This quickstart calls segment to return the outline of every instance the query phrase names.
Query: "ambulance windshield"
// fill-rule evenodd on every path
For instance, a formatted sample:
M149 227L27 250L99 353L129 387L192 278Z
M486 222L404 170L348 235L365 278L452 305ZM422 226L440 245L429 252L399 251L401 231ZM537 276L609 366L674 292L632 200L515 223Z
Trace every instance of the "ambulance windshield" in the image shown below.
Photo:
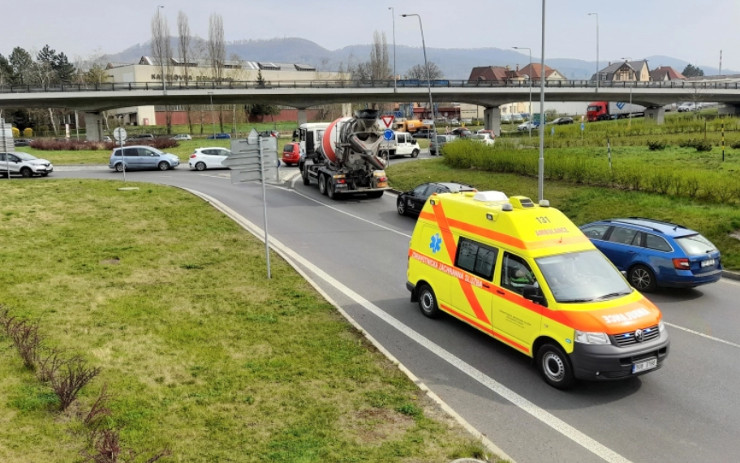
M594 250L564 254L539 258L535 260L557 302L567 303L592 302L616 298L631 293L632 289L625 280L601 252Z

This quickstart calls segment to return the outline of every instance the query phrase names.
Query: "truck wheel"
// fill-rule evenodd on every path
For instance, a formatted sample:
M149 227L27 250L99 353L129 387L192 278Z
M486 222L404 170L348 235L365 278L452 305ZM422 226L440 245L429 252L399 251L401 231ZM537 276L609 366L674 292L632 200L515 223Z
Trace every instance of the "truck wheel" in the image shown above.
M320 174L318 178L318 182L319 190L322 195L327 195L327 187L326 182L327 180L325 175L324 174Z
M411 154L411 158L416 158L419 154L419 150L415 150L417 149L413 150Z
M326 193L329 198L333 200L337 198L338 194L334 191L334 186L331 182L329 177L326 177Z
M655 291L657 286L655 277L652 271L647 267L639 264L632 267L628 272L628 280L633 287L642 292L650 292Z
M423 315L429 318L438 318L441 314L437 304L436 296L430 286L426 284L422 284L418 290L418 301L419 307Z
M309 185L310 183L310 179L307 168L304 163L301 169L301 173L304 186L305 185Z
M560 347L551 343L546 343L539 348L537 352L536 359L537 367L546 383L554 387L562 390L571 388L575 383L575 379L570 361L568 357Z

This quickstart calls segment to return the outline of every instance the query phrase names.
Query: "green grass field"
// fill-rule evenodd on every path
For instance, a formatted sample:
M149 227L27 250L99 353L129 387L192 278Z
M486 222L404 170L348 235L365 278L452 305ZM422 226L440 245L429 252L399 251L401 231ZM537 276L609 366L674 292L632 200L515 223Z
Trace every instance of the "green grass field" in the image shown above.
M159 461L218 462L447 462L455 458L488 456L481 444L437 408L395 365L380 354L280 257L271 255L272 279L266 279L264 245L200 199L176 188L127 182L138 190L120 191L121 181L53 180L0 182L4 203L0 226L5 244L0 249L2 310L38 326L44 355L57 348L66 356L78 355L100 372L66 411L59 411L59 400L33 370L25 367L5 333L0 330L0 398L0 462L82 462L82 455L99 455L106 447L100 437L117 435L120 452L115 461L143 462L156 455L167 454ZM82 422L105 385L110 414L93 426Z

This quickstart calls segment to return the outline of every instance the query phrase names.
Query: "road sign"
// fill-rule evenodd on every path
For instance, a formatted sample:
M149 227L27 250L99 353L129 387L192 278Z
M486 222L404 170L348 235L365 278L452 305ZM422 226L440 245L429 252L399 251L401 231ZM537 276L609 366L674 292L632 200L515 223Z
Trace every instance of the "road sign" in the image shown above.
M393 130L389 129L386 129L384 132L384 139L388 141L392 140L394 138L394 134Z
M116 141L126 141L127 135L126 131L123 127L119 127L115 129L114 130L113 135Z
M231 169L231 179L232 183L263 180L269 183L279 183L278 173L277 142L275 137L260 137L254 128L246 139L232 139L231 144L231 154L223 161L223 165Z
M385 115L381 116L381 119L384 124L386 128L390 128L392 123L393 123L394 117L393 115Z

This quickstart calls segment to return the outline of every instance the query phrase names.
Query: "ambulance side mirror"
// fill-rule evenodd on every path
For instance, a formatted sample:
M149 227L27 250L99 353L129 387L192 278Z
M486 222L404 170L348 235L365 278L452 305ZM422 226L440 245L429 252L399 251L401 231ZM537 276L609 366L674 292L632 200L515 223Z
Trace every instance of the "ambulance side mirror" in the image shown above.
M523 297L537 304L547 307L547 302L539 287L534 285L524 285L523 288Z

